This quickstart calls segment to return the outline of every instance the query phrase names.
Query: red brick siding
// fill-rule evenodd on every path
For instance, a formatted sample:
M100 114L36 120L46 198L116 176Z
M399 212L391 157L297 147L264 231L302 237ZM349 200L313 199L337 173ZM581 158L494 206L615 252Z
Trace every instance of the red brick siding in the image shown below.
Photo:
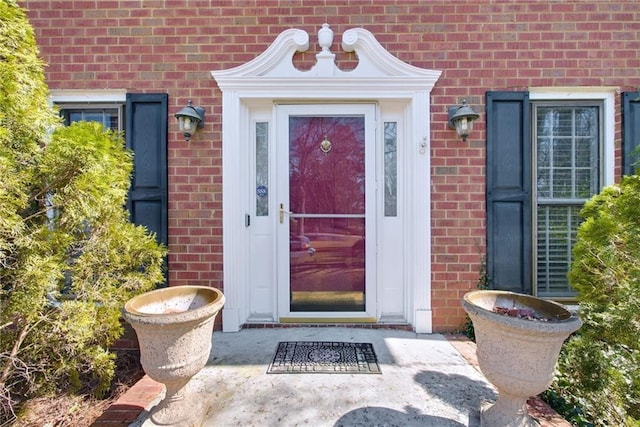
M172 284L204 284L222 288L221 187L221 97L209 71L237 66L262 53L280 32L291 27L305 29L311 36L310 52L296 55L295 64L303 69L313 65L318 48L315 36L322 23L329 22L336 35L333 47L341 67L352 68L357 60L353 55L339 51L339 38L346 29L361 26L371 31L385 48L402 60L416 66L444 71L432 92L431 125L432 185L432 281L435 330L446 331L458 328L465 318L459 302L463 294L476 286L480 260L485 248L484 141L484 115L477 121L473 135L465 144L447 128L447 108L466 98L475 111L484 113L484 93L488 90L523 90L536 86L617 86L622 91L640 88L640 9L635 1L516 2L472 0L459 4L451 1L273 0L202 1L170 0L119 1L23 0L36 31L43 58L49 65L46 75L51 89L124 89L134 92L169 92L170 114L178 110L190 100L207 108L207 124L189 145L183 141L175 123L170 121L169 149L170 215L170 263ZM616 159L620 152L620 114L616 111Z

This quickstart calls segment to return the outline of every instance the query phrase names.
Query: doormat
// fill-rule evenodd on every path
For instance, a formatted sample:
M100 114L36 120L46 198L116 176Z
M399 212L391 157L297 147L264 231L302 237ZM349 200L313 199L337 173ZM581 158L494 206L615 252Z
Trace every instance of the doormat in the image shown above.
M297 341L299 342L279 342L273 359L266 373L277 374L312 373L351 374L381 374L381 372L372 343L326 342Z

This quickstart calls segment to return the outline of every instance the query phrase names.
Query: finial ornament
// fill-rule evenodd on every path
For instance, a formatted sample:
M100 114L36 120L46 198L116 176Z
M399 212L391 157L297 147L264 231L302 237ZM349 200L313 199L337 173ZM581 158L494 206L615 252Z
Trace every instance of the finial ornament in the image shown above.
M322 49L323 52L329 52L333 41L334 32L329 28L329 23L324 23L321 28L318 32L318 41L319 45Z

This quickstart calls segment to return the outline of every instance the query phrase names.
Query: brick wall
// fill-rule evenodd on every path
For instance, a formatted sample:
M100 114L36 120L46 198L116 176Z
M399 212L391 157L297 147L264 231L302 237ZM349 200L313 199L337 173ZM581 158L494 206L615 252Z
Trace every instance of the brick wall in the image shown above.
M221 188L221 96L209 72L239 65L262 53L280 32L291 27L305 29L311 36L310 52L297 55L295 63L302 68L311 65L318 50L315 35L323 22L329 22L338 39L346 29L361 26L371 31L388 51L414 66L444 71L432 92L432 280L435 328L440 331L456 329L465 318L459 300L466 291L476 286L481 258L485 251L484 116L480 118L470 139L464 144L447 127L447 107L466 99L477 112L484 112L484 93L488 90L523 90L533 86L616 86L622 91L640 88L640 9L636 1L507 1L469 0L465 2L384 0L239 0L235 1L173 0L115 1L29 0L23 1L36 32L43 59L48 63L47 78L51 89L124 89L134 92L168 92L171 115L190 100L207 107L207 124L194 143L185 144L175 122L170 122L169 149L170 214L170 263L172 284L192 283L222 287ZM333 43L340 67L353 68L354 57L339 51L338 43ZM619 159L620 139L620 111L616 115L615 141Z

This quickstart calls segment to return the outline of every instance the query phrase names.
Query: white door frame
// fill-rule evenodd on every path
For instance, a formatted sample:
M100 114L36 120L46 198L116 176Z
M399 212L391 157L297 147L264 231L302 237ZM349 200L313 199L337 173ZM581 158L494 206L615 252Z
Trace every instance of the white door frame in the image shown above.
M309 35L301 29L284 30L265 51L253 60L241 66L226 70L213 71L212 75L223 93L222 109L223 191L223 253L225 306L222 313L224 331L238 331L249 317L248 301L249 275L246 263L250 260L250 234L246 225L247 201L240 188L250 188L246 172L248 168L246 152L251 124L250 114L252 106L285 100L303 102L382 102L405 101L406 141L405 158L401 160L405 170L406 188L403 207L406 214L406 226L403 234L406 250L404 282L408 296L405 317L418 333L432 333L430 222L430 92L440 76L440 71L423 69L404 63L385 50L370 32L362 28L349 29L343 34L341 46L345 51L357 53L358 65L352 71L342 71L335 66L335 56L330 50L333 40L333 32L325 24L319 41L322 51L316 55L317 64L309 71L300 71L293 66L292 58L295 53L307 51L309 44Z

